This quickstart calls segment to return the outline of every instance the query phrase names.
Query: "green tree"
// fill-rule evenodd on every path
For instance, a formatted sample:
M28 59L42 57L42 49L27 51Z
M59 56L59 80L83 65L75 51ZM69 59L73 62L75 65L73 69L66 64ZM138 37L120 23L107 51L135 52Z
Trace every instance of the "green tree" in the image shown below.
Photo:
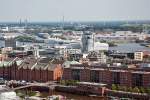
M66 84L65 80L61 80L60 83L62 85L66 85Z
M117 85L117 89L120 91L122 91L122 86Z
M127 91L127 87L125 86L118 86L118 89L121 91Z
M138 93L140 93L140 91L138 87L134 87L136 88L133 88L133 92Z
M146 92L144 88L142 87L140 87L140 91L141 93L145 93Z
M132 87L128 87L127 90L127 92L132 92L133 91Z
M114 84L112 84L112 88L111 86L112 90L117 90L117 86Z
M146 90L149 95L150 95L150 87L148 88L146 89L148 90Z

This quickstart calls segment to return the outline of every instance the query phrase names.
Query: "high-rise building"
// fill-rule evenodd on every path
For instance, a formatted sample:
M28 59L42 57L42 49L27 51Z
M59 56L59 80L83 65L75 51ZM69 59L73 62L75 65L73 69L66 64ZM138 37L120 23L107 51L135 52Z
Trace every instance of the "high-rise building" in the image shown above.
M82 38L82 52L84 53L88 53L89 51L93 51L94 49L95 35L94 33L87 31L83 33Z
M15 48L16 46L16 39L12 37L9 37L5 38L5 47L11 47Z

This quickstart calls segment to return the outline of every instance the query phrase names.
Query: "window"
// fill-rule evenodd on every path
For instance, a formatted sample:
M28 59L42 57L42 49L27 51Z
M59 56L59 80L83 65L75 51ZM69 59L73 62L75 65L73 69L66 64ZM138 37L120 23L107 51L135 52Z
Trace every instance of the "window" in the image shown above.
M99 72L97 71L91 71L90 76L91 81L94 82L99 82Z
M143 86L143 78L142 74L132 74L132 85L135 86Z
M80 82L80 70L78 69L73 69L72 72L72 79L75 80L79 80Z
M112 74L112 78L113 84L120 84L120 73L118 72L113 72Z

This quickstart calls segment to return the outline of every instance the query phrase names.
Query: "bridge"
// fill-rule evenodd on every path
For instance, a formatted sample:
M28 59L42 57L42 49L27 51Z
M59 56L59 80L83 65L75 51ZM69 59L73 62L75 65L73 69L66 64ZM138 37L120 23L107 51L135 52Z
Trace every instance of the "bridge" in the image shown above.
M10 90L16 91L14 90L24 89L32 87L45 87L51 90L52 90L57 86L56 83L52 82L48 82L46 83L29 83L26 85L13 88Z

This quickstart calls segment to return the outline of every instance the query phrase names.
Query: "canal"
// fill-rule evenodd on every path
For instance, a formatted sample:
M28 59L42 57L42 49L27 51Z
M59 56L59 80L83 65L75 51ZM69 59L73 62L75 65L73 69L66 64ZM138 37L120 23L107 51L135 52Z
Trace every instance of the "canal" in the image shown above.
M20 90L18 91L14 91L18 94L16 95L20 97L20 98L24 97L22 98L27 97L35 97L46 98L53 95L57 95L67 98L64 100L108 100L106 98L102 97L98 97L93 95L93 96L80 95L68 93L62 92L53 91L52 95L51 93L50 95L49 92L45 92L31 91L33 92L24 90Z
M72 94L68 93L58 92L54 91L53 94L54 95L59 95L64 96L68 99L66 100L73 100L71 99L76 100L107 100L101 97L88 96L80 95ZM41 92L41 97L45 97L44 98L51 95L48 94L48 92Z

